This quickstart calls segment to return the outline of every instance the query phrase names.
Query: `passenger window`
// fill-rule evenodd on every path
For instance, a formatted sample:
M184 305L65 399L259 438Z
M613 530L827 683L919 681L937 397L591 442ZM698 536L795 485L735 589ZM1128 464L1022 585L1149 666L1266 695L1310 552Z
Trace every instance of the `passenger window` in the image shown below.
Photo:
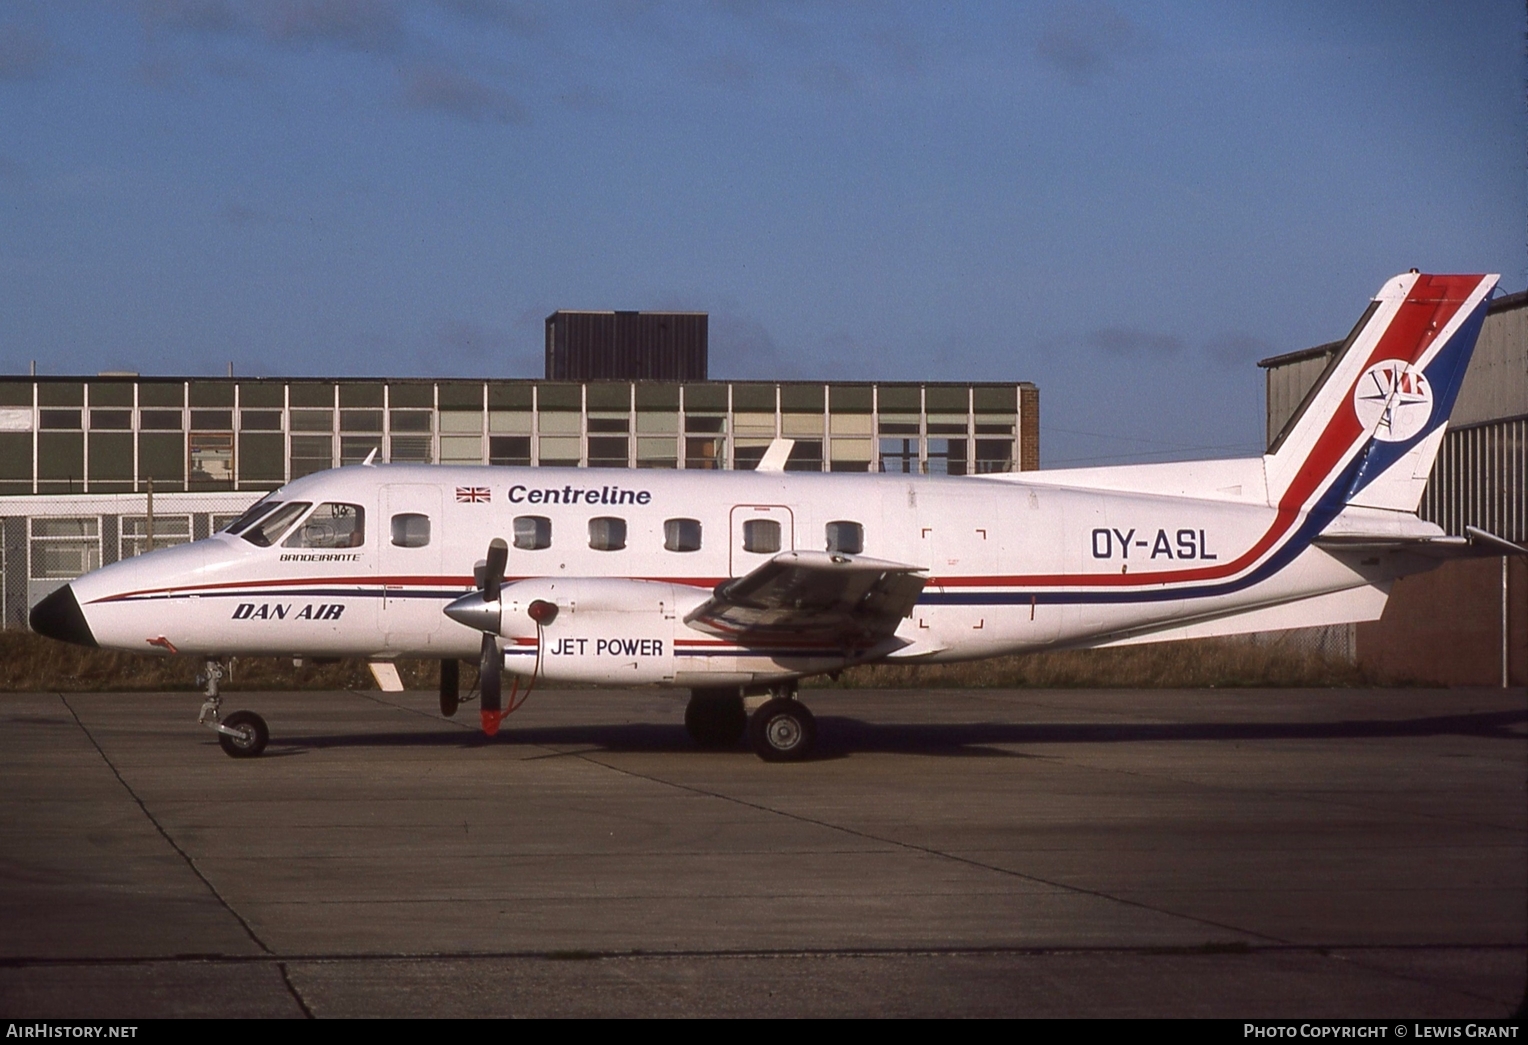
M391 517L391 539L394 546L409 548L426 547L430 541L430 520L426 515L414 513L400 513Z
M693 519L680 518L666 520L664 524L664 546L666 550L677 552L693 552L701 549L701 522Z
M746 551L756 553L774 553L781 550L781 527L779 521L768 519L754 519L745 521L743 525L743 544Z
M622 550L626 545L627 525L624 519L612 517L596 517L589 520L589 545L593 550L608 551Z
M279 507L281 502L270 500L268 495L253 505L227 525L222 531L234 535L238 534L262 517Z
M246 540L259 547L269 547L281 537L292 523L310 507L311 502L289 502L249 526L240 535Z
M361 547L364 543L364 511L360 506L338 503L324 503L319 505L283 543L283 547L319 548L332 549Z
M863 550L863 528L861 524L849 521L834 521L826 524L826 548L828 552L852 555L860 554Z
M539 550L548 548L551 543L551 521L548 517L534 516L520 516L513 519L513 547L523 550Z

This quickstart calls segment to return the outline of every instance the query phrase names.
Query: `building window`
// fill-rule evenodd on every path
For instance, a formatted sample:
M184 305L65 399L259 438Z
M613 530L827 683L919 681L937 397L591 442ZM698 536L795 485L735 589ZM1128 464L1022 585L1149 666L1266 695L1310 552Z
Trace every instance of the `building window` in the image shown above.
M1013 470L1013 438L997 439L987 439L977 438L976 443L976 473L981 474L1009 472Z
M627 534L627 525L624 519L613 517L596 517L590 519L588 524L589 536L589 545L591 549L603 551L613 551L625 549Z
M702 541L702 524L696 519L678 518L666 520L664 524L665 550L677 552L692 552L700 550Z
M821 439L810 440L796 439L792 448L785 466L785 471L821 471L823 459L823 443Z
M240 414L241 430L262 431L280 431L282 427L282 415L280 410L243 410Z
M327 433L333 431L333 409L292 409L290 413L290 427L293 432L323 432Z
M140 415L140 429L155 431L180 431L183 427L183 412L179 410L141 410Z
M834 521L826 524L826 550L832 553L855 555L863 552L863 528L860 523L849 521Z
M552 527L550 518L538 516L518 516L513 519L513 547L523 550L542 550L550 547L552 536Z
M928 440L927 470L928 474L957 476L966 474L967 452L966 438L937 438L931 436Z
M192 430L209 431L232 431L232 410L203 410L197 409L191 411L191 426Z
M33 579L52 579L71 580L100 566L99 518L95 517L33 518L31 522L31 541L30 574Z
M291 478L296 479L306 475L333 468L333 453L332 438L328 436L302 436L292 435L291 440Z
M390 439L391 448L390 461L396 463L420 463L427 464L433 462L432 441L430 436L409 435L409 436L394 435Z
M233 436L231 432L193 432L188 440L189 474L192 483L204 485L231 485L234 477L234 461Z
M340 465L362 464L373 452L380 454L381 448L381 438L378 434L373 436L342 436L340 443L341 454L340 459Z
M531 462L531 440L529 436L489 436L489 454L490 464L502 466L529 466Z
M82 426L82 411L78 409L43 409L39 411L40 428L46 430L79 430Z
M415 513L400 513L391 517L391 541L394 546L408 548L426 547L430 541L430 520L426 515Z
M381 410L352 409L344 409L340 411L341 431L348 433L381 433L383 429L382 419L383 415Z
M92 430L129 430L131 426L131 411L124 409L91 409L90 414L90 425Z
M588 440L589 467L604 467L625 468L628 464L628 437L597 436L591 435Z
M725 437L685 437L685 469L711 470L724 468L726 456Z
M319 505L284 543L284 547L316 548L331 549L360 547L364 545L364 511L360 506L340 503L324 503Z
M121 520L121 529L119 558L126 559L139 555L147 551L164 547L189 543L191 539L191 518L186 515L156 515L153 519L153 539L150 547L147 516L124 516Z
M880 471L890 473L913 474L920 472L919 457L919 440L915 438L889 438L881 437L880 442Z
M417 433L431 433L433 412L418 410L392 410L390 418L390 427L392 432Z
M743 522L743 544L746 552L766 554L779 552L781 548L781 527L779 521L768 519L754 519Z

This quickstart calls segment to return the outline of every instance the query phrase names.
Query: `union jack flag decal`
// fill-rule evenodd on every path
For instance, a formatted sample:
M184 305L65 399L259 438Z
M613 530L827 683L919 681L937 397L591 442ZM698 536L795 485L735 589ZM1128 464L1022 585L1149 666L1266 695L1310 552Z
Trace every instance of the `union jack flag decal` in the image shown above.
M457 487L455 491L457 503L488 503L491 499L490 487Z

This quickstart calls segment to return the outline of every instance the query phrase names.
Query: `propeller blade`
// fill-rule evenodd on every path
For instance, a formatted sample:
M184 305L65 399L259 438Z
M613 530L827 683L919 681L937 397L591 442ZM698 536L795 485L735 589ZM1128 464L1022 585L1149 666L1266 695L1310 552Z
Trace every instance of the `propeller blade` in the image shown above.
M502 703L502 673L503 655L495 635L485 633L482 642L480 662L480 703L482 727L485 734L490 737L496 734L503 716Z
M508 544L501 538L494 538L490 543L486 559L485 582L483 589L486 601L498 602L508 556Z

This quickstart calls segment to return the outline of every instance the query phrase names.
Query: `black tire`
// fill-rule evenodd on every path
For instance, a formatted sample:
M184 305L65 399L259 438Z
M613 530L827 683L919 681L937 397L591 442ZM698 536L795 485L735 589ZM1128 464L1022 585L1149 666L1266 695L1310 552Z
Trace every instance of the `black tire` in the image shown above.
M440 698L439 703L441 714L445 717L453 717L458 710L460 701L459 684L459 661L453 659L440 661Z
M742 737L747 727L748 718L740 691L736 689L693 689L685 714L685 726L691 737L699 746L707 748L734 747Z
M252 711L238 711L229 715L222 723L226 727L239 731L241 735L236 737L222 732L218 734L219 743L227 755L236 758L249 758L259 756L268 744L269 731L262 717Z
M766 702L754 712L748 723L748 733L751 747L762 760L773 762L800 761L808 757L815 746L816 732L815 720L810 711L796 699L775 698Z

